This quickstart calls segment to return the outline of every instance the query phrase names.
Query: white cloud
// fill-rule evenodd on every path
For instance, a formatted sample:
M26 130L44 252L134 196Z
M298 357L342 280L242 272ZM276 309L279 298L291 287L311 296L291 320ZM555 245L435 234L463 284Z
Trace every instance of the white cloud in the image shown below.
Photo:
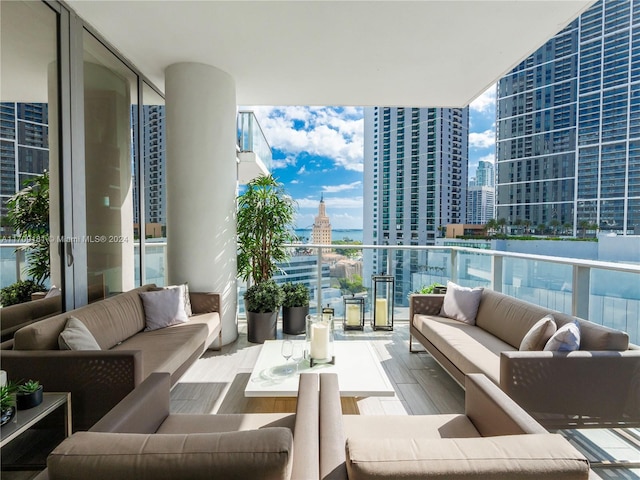
M346 213L342 213L330 216L330 220L332 225L332 228L337 229L361 229L363 225L363 219L362 215L353 215Z
M363 201L362 196L357 196L355 197L325 197L324 199L327 210L327 214L331 216L330 211L332 209L362 209ZM300 209L313 209L317 210L319 202L319 198L315 197L308 197L296 200Z
M494 84L472 102L469 104L470 109L479 112L493 112L495 108L496 96L496 85Z
M306 166L304 165L297 171L297 175L301 175L305 173L306 171Z
M473 148L489 148L495 146L495 130L489 129L482 132L469 132L469 146Z
M331 158L336 166L349 170L363 172L364 123L362 109L357 107L340 108L330 107L308 107L304 106L272 107L257 106L247 108L253 110L264 132L265 136L272 147L294 156L303 152L307 152L312 155Z
M357 181L349 184L334 185L328 186L324 186L323 188L323 192L328 193L335 193L347 190L350 190L359 187L362 183L361 181Z

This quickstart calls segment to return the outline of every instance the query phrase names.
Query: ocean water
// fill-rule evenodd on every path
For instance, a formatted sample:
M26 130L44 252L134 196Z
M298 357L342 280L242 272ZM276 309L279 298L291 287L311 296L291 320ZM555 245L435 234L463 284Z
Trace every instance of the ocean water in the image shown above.
M358 242L362 243L363 237L363 229L332 229L332 240L342 240L347 238ZM295 232L298 237L302 239L302 241L306 243L310 241L311 235L311 229L296 229Z

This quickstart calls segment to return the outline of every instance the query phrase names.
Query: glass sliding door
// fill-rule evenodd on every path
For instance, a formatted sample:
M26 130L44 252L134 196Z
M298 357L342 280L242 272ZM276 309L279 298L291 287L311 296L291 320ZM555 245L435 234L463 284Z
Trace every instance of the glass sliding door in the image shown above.
M83 33L84 114L86 205L86 229L87 283L89 302L135 288L136 267L134 229L134 174L137 162L132 133L134 128L133 108L137 103L137 75L91 34L85 29Z
M53 285L63 289L64 278L58 240L62 234L61 199L61 160L59 114L60 80L59 40L60 14L43 2L31 1L0 2L0 73L0 237L0 289L20 280L34 280L46 289Z

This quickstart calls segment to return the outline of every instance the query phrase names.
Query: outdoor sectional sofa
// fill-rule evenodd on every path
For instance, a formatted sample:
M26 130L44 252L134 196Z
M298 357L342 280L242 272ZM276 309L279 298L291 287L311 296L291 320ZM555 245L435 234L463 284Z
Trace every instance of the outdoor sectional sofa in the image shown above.
M413 350L413 339L418 340L458 383L464 386L465 376L472 373L483 373L547 428L564 428L612 425L635 426L640 425L640 347L630 344L626 333L535 305L485 288L482 292L474 326L441 315L445 295L412 295L410 301L410 350ZM532 326L548 314L552 315L558 328L568 323L578 322L581 336L579 350L570 352L554 351L519 351L521 342Z
M589 476L589 462L564 437L547 431L485 376L481 374L469 374L466 379L465 413L432 415L342 415L337 377L333 374L320 374L320 477L324 480L388 480L466 479L485 480L504 479L557 480L587 480Z
M72 395L73 430L87 430L153 372L168 372L174 385L183 374L221 334L220 297L217 293L190 292L190 297L193 314L187 322L151 331L145 331L145 311L139 293L154 289L156 285L147 285L28 325L15 333L13 348L0 350L0 361L10 380L31 379L40 381L46 391L69 391ZM100 350L59 350L58 339L70 316L80 320L97 341Z
M170 414L170 379L167 373L153 373L87 432L76 433L56 448L48 458L48 469L37 476L36 480L76 479L110 480L142 479L211 479L302 480L319 479L319 399L317 374L304 374L300 376L296 410L296 414Z
M4 342L13 338L17 330L36 321L44 319L60 313L62 309L62 296L58 295L50 297L38 299L22 303L7 306L0 309L0 324L1 330L0 337L0 341Z

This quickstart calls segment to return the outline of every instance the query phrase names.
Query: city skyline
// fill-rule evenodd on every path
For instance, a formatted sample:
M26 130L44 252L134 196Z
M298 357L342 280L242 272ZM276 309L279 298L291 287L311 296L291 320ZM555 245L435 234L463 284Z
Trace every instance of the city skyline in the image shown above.
M364 116L362 107L298 106L254 106L240 108L253 111L273 151L273 175L284 184L287 191L296 201L298 205L296 228L303 229L312 227L321 196L324 196L327 213L334 229L363 229L363 164L364 142ZM479 160L495 162L495 85L493 85L469 105L469 176L474 177Z

